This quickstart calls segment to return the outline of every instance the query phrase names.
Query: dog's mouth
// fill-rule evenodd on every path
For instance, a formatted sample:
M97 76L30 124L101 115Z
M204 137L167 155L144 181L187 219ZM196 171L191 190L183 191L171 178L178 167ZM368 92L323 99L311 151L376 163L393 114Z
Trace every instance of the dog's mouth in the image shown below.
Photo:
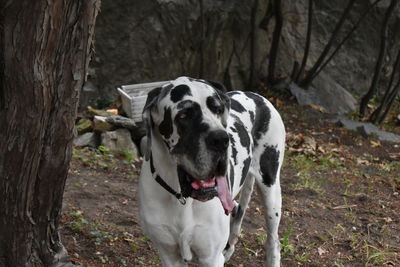
M191 197L199 201L205 202L214 198L215 197L219 198L224 209L226 216L232 211L235 206L231 195L228 186L227 179L226 175L221 173L221 172L218 168L215 172L206 179L197 179L193 177L185 171L183 167L178 167L178 173L183 197Z

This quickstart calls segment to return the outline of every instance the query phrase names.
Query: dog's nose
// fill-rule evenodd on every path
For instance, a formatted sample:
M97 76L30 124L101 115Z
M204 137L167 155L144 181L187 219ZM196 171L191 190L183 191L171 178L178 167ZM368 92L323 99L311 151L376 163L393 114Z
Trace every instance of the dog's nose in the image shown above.
M223 151L227 149L229 144L229 137L225 130L216 130L211 132L210 132L208 136L206 138L206 144L209 149L212 150L219 152Z

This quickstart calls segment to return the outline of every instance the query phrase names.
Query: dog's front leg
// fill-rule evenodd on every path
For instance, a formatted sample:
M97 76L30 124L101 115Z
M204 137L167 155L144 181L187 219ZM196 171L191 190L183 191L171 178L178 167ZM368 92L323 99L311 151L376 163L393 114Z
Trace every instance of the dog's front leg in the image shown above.
M163 267L188 267L187 263L183 260L179 252L179 247L178 245L174 246L169 246L171 245L164 246L156 243L152 243L156 246L156 248L159 253L160 259Z
M218 254L209 258L203 258L199 259L199 267L223 267L224 265L225 259L222 253L218 253Z

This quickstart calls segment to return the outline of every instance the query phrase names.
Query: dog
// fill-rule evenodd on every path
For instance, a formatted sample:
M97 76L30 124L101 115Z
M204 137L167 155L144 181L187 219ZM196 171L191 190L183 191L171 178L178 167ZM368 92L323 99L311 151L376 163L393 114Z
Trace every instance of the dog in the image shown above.
M210 81L185 77L180 77L163 86L150 91L143 111L143 118L146 128L145 154L139 181L139 212L143 231L149 236L159 253L162 265L168 267L184 266L196 256L199 266L221 267L231 256L240 233L241 224L253 190L255 182L263 199L267 224L266 249L266 267L280 267L280 244L278 234L278 228L281 216L280 170L283 162L285 141L285 128L279 113L268 100L255 93L238 91L227 92L221 84ZM234 200L240 191L239 204Z

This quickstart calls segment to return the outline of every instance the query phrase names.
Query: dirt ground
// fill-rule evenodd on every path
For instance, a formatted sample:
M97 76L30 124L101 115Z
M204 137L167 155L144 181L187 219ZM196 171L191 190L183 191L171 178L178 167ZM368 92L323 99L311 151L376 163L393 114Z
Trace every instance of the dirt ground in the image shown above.
M286 157L281 177L283 200L283 214L279 232L282 246L282 266L400 266L400 145L381 143L372 138L365 138L329 123L330 116L312 108L298 106L290 101L286 102L271 98L282 114L288 132ZM75 148L65 192L62 222L62 239L73 261L88 266L160 266L160 262L151 242L140 230L137 201L137 184L140 162L133 163L123 155L114 155L104 152ZM262 244L265 238L265 229L260 200L255 191L243 225L242 234L233 257L225 266L262 266L265 255Z

